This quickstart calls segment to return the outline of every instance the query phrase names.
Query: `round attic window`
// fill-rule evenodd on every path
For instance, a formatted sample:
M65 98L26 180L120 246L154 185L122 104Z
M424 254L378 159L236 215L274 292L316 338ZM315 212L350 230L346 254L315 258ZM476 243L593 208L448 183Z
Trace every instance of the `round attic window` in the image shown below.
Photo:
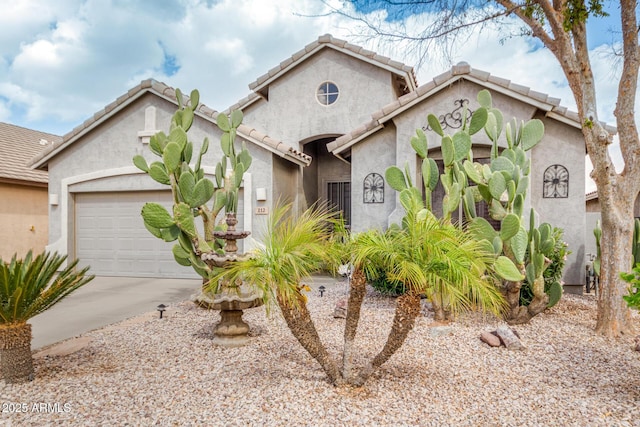
M330 105L336 102L339 95L339 91L337 85L331 82L324 82L318 87L317 92L317 99L320 104L325 105Z

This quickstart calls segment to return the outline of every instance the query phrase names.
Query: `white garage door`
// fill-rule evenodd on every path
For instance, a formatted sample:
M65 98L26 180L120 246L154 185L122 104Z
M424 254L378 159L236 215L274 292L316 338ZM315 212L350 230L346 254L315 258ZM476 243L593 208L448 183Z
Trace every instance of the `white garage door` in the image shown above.
M90 274L109 276L188 278L198 277L191 267L184 267L175 262L171 250L175 242L165 242L151 235L144 226L140 211L145 202L158 202L170 210L172 205L170 192L158 191L145 192L77 193L75 199L75 232L76 256L80 260L79 265L91 265Z

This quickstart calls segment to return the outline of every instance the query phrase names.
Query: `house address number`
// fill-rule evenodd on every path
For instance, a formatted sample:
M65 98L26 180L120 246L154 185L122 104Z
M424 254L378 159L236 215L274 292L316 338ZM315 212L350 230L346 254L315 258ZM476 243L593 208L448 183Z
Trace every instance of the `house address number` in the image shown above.
M268 207L263 206L261 207L256 207L255 210L255 214L258 215L267 215L269 214L269 210Z

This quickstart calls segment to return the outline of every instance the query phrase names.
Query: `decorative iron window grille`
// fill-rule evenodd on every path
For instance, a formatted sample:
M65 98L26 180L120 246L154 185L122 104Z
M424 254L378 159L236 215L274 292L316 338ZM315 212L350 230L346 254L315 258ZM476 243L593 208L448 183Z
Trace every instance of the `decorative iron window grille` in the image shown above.
M544 172L543 179L543 198L567 198L569 193L569 173L566 167L558 164L550 165Z
M384 203L384 178L380 174L376 173L369 173L365 178L363 182L363 203Z

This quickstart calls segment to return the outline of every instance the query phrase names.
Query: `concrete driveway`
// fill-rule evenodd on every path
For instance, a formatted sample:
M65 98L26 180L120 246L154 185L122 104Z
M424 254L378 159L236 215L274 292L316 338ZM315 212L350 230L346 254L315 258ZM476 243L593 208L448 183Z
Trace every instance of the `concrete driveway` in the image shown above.
M32 349L37 349L128 318L155 310L159 304L170 305L188 299L199 291L202 283L201 279L168 279L117 277L96 277L96 278L45 312L31 319L33 335Z

